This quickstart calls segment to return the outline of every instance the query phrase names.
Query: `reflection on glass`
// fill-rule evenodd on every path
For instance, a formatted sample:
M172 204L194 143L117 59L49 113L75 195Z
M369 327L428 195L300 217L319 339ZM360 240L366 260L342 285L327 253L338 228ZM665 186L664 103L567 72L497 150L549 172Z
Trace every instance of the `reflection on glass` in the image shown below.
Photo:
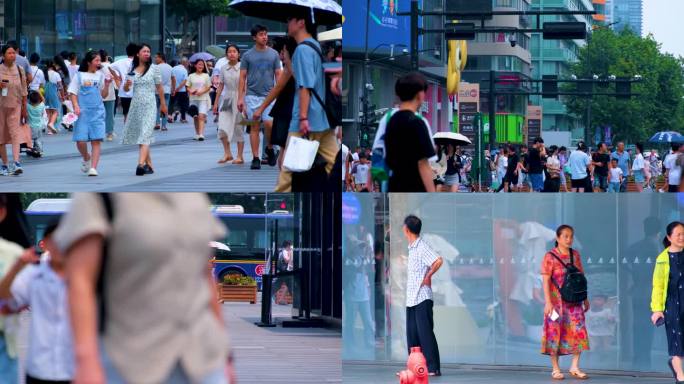
M343 360L368 359L406 361L405 305L407 245L401 233L401 225L406 215L415 214L422 218L424 238L444 259L444 265L433 278L435 330L443 363L507 364L549 366L548 357L540 354L544 302L540 272L542 258L553 246L556 228L562 223L575 228L574 247L580 254L588 281L591 309L586 318L591 350L582 355L582 367L589 369L612 369L666 372L667 347L664 332L650 324L650 288L655 259L662 250L662 239L667 222L682 219L684 200L672 194L644 194L636 196L593 195L589 196L549 195L464 196L456 194L392 194L387 197L390 205L378 204L381 198L366 194L344 194L344 257L345 266L343 298L345 303L343 338ZM362 262L370 258L370 244L381 245L383 236L387 246L378 268ZM380 289L361 289L376 279L375 272L382 273ZM372 310L370 316L373 327L369 326L360 302L368 302ZM363 240L362 227L375 238Z

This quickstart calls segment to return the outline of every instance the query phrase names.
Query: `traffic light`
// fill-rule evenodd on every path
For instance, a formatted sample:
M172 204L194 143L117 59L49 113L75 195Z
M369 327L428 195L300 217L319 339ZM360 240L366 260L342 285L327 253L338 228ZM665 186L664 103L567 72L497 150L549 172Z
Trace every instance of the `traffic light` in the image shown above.
M476 32L475 31L475 23L456 23L448 26L449 30L445 31L445 38L447 41L454 40L474 40Z
M542 75L542 98L547 98L556 99L558 96L558 81L557 83L558 75Z
M281 210L285 210L287 209L287 205L285 200L284 200L283 201L282 200L280 204L280 208Z
M615 87L616 91L616 99L629 99L631 95L631 82L629 78L624 77L620 77L616 79Z
M543 25L543 39L550 39L560 40L567 39L578 39L582 40L586 39L587 30L586 29L586 24L582 22L545 22Z

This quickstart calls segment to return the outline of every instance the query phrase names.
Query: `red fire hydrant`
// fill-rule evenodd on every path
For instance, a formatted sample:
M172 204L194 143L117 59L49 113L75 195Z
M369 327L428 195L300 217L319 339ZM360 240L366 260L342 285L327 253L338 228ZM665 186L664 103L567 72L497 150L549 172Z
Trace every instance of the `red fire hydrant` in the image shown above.
M407 363L407 370L399 372L400 384L428 384L428 377L429 377L426 360L419 347L411 347L411 351Z

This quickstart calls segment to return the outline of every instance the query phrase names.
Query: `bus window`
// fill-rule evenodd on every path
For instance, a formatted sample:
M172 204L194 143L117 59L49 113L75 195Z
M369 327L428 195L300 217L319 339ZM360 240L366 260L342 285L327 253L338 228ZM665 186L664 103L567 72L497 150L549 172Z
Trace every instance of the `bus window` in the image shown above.
M253 248L260 249L266 248L268 246L266 243L266 232L263 230L256 230L254 234L255 235Z
M248 247L248 230L230 230L226 242L228 246L233 247Z

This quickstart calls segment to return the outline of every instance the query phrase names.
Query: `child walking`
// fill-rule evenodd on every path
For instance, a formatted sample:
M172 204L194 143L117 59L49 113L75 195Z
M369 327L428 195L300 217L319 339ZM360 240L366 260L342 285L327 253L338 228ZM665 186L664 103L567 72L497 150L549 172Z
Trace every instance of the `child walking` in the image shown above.
M46 107L44 103L44 99L39 92L33 91L28 96L29 103L27 108L28 114L28 123L31 129L33 144L33 152L36 157L42 156L43 152L43 146L41 140L43 130L46 129L46 121L45 119Z
M83 159L81 170L89 176L98 176L97 167L99 162L102 142L105 138L106 124L105 120L106 114L103 99L107 97L112 79L106 79L102 72L98 72L101 62L99 54L94 51L88 51L81 63L77 73L72 80L68 89L75 113L79 118L74 125L73 138ZM91 142L91 153L88 152L87 142Z

